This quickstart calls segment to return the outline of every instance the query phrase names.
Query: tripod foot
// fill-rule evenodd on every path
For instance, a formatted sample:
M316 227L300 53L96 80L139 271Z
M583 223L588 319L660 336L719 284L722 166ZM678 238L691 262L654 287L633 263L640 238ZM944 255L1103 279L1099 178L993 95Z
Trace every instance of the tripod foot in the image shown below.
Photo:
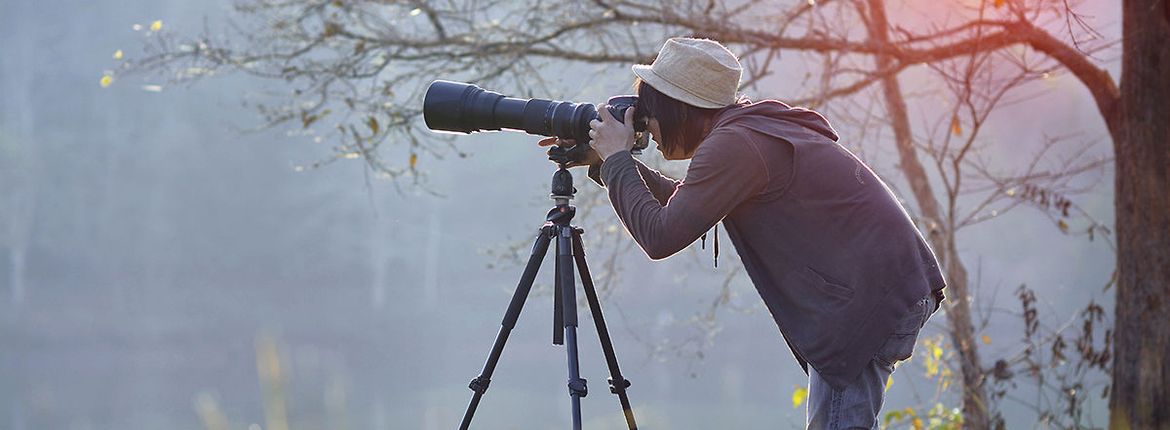
M578 379L570 380L568 386L570 391L570 395L576 395L582 398L586 397L588 392L586 379L582 378L576 378Z
M485 391L486 392L490 383L490 379L486 378L482 376L478 376L470 382L469 387L471 390L482 395Z

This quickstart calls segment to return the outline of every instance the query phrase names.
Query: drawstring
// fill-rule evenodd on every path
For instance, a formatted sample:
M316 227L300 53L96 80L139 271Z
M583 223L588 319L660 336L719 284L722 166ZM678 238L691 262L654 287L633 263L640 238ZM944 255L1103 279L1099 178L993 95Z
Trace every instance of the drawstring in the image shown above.
M719 231L718 224L715 225L714 246L714 268L718 268L719 244L718 240L719 236L718 231Z
M718 266L719 247L718 236L718 222L714 226L714 267L717 268ZM707 237L707 233L704 233L701 237L701 249L705 249L705 241Z

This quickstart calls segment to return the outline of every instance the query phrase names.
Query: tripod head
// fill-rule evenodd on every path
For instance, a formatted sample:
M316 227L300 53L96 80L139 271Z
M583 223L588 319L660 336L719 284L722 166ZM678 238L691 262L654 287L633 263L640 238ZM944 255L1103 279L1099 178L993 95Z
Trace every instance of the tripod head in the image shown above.
M558 145L552 146L547 152L548 159L560 165L573 165L571 164L579 165L587 160L587 155L590 148L588 139L583 141L578 141L576 145L568 148L562 147Z
M552 186L550 197L556 202L558 206L568 204L568 200L572 199L575 194L576 190L573 186L573 181L571 173L567 170L575 161L582 160L584 155L588 149L588 145L580 143L570 148L566 148L559 146L553 146L547 152L549 160L554 162L558 165L558 169L554 174L552 180Z
M557 203L548 213L546 217L546 221L555 225L568 226L575 214L575 206L570 205L569 202L575 194L576 190L573 184L573 178L565 163L558 163L558 169L553 173L550 197Z

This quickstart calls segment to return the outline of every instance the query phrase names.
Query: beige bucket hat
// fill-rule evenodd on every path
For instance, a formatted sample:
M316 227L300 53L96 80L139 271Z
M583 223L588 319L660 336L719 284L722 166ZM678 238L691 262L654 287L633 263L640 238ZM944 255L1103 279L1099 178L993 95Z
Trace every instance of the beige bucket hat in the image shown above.
M742 67L736 56L720 43L713 40L680 37L668 39L651 65L632 65L633 73L657 90L670 97L694 106L704 108L722 108L735 103L739 82L742 75Z

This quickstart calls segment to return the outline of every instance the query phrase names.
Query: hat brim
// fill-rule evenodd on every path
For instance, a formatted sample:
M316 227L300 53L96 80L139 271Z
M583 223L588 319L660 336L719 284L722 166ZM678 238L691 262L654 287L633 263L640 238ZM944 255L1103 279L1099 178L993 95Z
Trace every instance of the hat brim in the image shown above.
M670 97L690 105L702 108L714 109L726 107L726 105L704 99L681 87L672 83L654 72L650 65L633 65L631 69L635 75L658 91Z

